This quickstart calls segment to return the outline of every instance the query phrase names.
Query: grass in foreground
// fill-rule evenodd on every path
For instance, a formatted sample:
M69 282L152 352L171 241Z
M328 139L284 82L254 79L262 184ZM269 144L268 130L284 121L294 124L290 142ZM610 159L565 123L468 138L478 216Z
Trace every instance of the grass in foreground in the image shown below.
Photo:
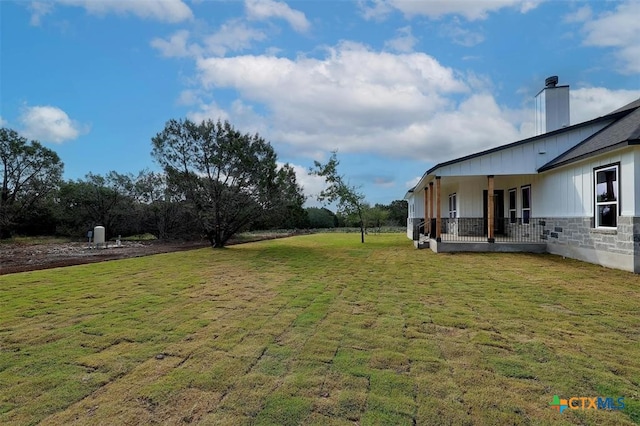
M0 277L0 424L146 424L150 423L251 424L510 424L640 424L640 320L640 277L553 256L502 254L436 255L427 250L417 251L403 235L370 235L364 246L351 234L305 236L237 246L222 250L205 249ZM624 396L624 411L568 410L561 414L548 407L555 393L564 399L573 396Z

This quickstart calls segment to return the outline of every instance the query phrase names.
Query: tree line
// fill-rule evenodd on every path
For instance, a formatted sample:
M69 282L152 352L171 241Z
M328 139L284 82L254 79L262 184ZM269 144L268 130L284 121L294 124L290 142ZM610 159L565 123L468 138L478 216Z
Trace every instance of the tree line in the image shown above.
M394 201L389 206L361 204L363 208L360 216L354 218L353 212L345 210L339 216L325 208L304 208L305 197L290 164L278 166L276 153L270 144L258 135L242 134L227 122L204 121L198 124L188 120L169 120L162 131L152 138L152 157L162 168L161 172L145 170L135 174L112 171L104 175L89 173L83 179L63 180L63 162L54 151L7 128L0 128L0 174L2 181L0 196L0 239L18 235L58 235L81 237L96 225L105 226L108 238L151 233L159 239L180 239L207 238L213 247L223 247L235 233L247 230L323 228L346 226L363 226L404 225L406 218L406 201Z

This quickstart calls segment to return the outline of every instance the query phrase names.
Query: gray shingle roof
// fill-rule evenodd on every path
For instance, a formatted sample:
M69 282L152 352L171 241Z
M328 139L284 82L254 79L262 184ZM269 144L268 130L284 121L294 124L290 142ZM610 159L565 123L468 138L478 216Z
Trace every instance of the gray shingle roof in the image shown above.
M639 107L640 107L640 98L638 98L638 99L616 110L609 114L615 114L619 112L626 111L631 109L635 109Z
M609 114L605 117L620 115L614 122L554 159L537 170L540 172L571 163L588 157L594 155L599 154L632 144L640 143L640 98Z

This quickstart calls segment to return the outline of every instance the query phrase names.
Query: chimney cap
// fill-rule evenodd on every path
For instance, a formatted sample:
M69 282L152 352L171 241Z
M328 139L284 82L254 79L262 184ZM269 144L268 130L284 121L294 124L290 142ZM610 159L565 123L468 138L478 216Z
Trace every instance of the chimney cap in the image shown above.
M558 76L551 76L545 79L545 87L547 88L551 88L556 87L556 86L558 83Z

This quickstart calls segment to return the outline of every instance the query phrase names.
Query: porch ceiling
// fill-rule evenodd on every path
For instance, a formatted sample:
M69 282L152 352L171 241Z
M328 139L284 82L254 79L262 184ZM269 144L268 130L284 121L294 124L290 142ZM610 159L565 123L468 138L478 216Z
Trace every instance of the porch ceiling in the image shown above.
M442 185L461 184L468 184L482 182L485 187L487 184L487 175L475 175L471 176L441 176L441 181ZM522 177L531 176L532 178L538 176L538 174L532 174L518 174L498 175L494 175L494 181L496 185L500 185L501 183L516 177ZM414 192L424 190L425 186L428 186L429 182L435 182L435 176L429 176L428 179L421 180L414 189Z

